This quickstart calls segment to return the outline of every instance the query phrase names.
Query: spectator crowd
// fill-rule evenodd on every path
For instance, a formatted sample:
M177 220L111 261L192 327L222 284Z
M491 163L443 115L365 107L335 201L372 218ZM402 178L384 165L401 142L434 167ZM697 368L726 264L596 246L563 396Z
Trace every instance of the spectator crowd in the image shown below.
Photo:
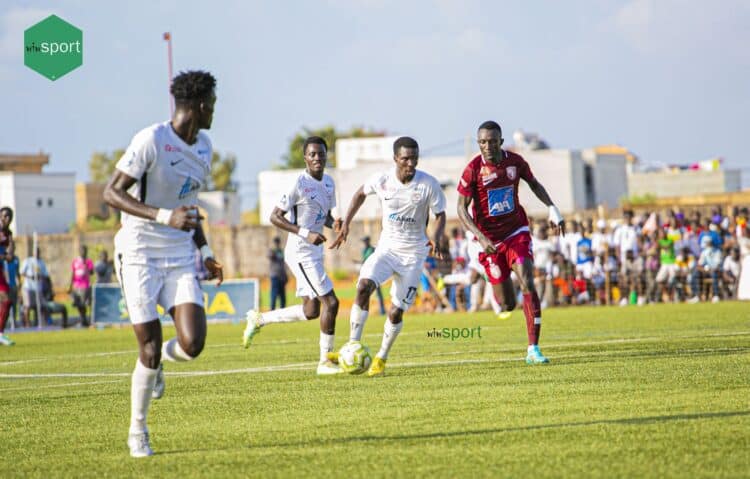
M552 236L546 221L530 219L534 260L536 286L544 307L586 304L596 305L617 304L622 306L655 303L691 303L739 299L750 299L750 232L747 208L734 208L729 212L715 206L707 215L699 210L685 211L675 209L636 216L632 210L625 210L619 219L589 218L567 221L565 236ZM442 279L468 272L467 239L461 230L454 229L441 247L450 254L447 261L427 261L423 275L424 309L475 310L490 302L490 288L479 283L486 293L478 295L468 291L477 284L446 284ZM747 271L743 279L743 261Z

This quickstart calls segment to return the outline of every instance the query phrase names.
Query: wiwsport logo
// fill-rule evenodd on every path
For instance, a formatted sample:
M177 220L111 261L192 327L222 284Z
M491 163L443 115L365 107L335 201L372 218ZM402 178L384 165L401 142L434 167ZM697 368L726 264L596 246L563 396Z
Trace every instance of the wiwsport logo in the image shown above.
M55 15L51 15L24 31L24 64L31 69L53 81L58 79L82 65L83 55L83 46L82 31L76 27Z

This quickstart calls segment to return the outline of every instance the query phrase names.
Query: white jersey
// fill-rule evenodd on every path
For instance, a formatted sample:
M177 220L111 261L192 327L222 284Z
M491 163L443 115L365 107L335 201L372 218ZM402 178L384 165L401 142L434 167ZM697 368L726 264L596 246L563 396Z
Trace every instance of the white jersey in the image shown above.
M398 181L395 168L372 176L365 182L363 190L366 195L375 194L381 202L382 210L382 231L376 249L384 249L408 255L425 254L428 250L427 244L426 227L430 209L434 215L445 212L446 200L438 182L434 177L418 169L410 183L404 184Z
M297 225L301 228L307 228L310 232L322 233L328 213L336 206L335 184L331 176L324 174L322 180L317 180L306 171L299 175L291 188L281 199L277 205L278 208L286 212L291 212L290 222ZM323 259L323 245L313 245L297 235L289 234L285 251L288 257L294 258L295 262L304 259Z
M196 204L198 191L203 187L209 174L212 154L212 144L204 132L199 132L194 145L188 145L174 132L169 121L150 126L138 132L115 167L138 181L127 191L131 196L148 205L158 208L173 209L183 205ZM184 231L122 212L121 220L122 226L115 238L115 247L120 253L130 257L147 258L185 258L194 256L195 248L192 231Z

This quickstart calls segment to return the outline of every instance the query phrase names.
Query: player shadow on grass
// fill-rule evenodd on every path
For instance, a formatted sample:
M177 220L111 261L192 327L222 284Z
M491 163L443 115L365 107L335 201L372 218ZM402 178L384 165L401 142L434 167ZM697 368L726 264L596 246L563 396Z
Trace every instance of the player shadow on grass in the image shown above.
M602 425L640 425L662 423L666 422L708 419L717 419L746 416L750 416L750 411L726 411L722 412L688 413L669 415L651 416L630 418L608 419L562 423L473 430L419 434L412 434L393 436L359 436L321 440L316 440L315 445L332 445L349 444L353 442L435 439L492 434L523 432L552 429L583 427ZM289 442L285 443L275 443L218 448L184 449L160 452L156 455L168 455L188 453L235 450L240 449L254 449L284 447L308 447L312 442Z

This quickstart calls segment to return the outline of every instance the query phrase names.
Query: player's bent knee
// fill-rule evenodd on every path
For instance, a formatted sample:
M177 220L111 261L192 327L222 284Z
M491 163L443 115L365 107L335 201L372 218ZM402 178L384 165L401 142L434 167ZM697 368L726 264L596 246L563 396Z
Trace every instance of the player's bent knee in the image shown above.
M157 368L161 360L161 345L153 341L149 341L141 346L141 350L139 354L140 359L144 366L153 369Z
M205 344L205 338L193 338L186 342L187 344L181 346L184 352L193 359L199 356L204 348Z

